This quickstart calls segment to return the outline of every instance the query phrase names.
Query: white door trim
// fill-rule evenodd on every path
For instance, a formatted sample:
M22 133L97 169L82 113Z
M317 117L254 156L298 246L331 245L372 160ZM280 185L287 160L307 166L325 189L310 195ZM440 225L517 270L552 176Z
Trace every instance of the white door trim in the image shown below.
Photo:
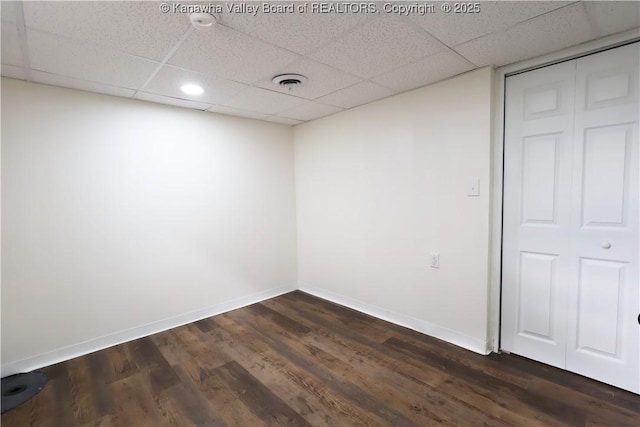
M503 180L504 165L503 160L504 136L505 92L505 80L506 76L575 58L640 40L640 28L585 43L547 55L498 68L494 74L493 95L493 112L492 165L491 218L490 266L489 301L489 349L497 353L500 349L501 279L502 264Z

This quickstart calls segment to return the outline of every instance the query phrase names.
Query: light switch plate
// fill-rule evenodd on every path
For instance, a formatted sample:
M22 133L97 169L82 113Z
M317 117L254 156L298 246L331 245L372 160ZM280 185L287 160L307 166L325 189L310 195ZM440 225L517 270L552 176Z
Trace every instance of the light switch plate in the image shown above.
M479 195L479 188L480 182L479 178L476 177L469 179L467 191L467 196L472 197L478 197Z
M433 268L439 268L439 254L437 253L431 253L430 256L430 267Z

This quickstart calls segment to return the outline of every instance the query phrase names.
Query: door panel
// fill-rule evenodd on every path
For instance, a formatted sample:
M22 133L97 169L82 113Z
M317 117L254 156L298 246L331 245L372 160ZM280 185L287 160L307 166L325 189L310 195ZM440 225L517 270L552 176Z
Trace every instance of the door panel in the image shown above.
M639 274L639 188L638 184L639 146L638 70L640 62L640 43L630 45L510 77L506 80L504 175L501 342L503 349L640 393L640 328L636 320L640 309Z
M632 63L630 67L619 67L615 69L609 69L601 71L589 73L586 77L586 109L591 110L609 107L616 105L633 103L634 99L635 82L634 69Z
M631 125L620 125L586 129L583 148L582 199L582 227L601 226L624 226L626 205L628 205L629 197L627 185L630 171L628 149L631 133Z
M639 199L638 192L638 121L640 113L638 106L638 70L640 62L640 43L631 45L578 59L576 69L576 92L574 160L573 170L571 248L572 259L570 268L576 271L567 283L569 295L567 310L567 344L566 369L640 393L640 327L637 322L640 305L638 274Z
M556 275L555 266L557 255L521 252L518 308L519 316L518 335L525 337L543 341L550 344L556 345L553 328L555 311L554 304L554 298L556 283Z
M580 262L580 274L578 286L578 307L577 342L576 349L582 353L621 359L620 348L620 327L622 318L621 302L625 263L582 258Z
M528 88L524 92L524 117L525 121L558 115L562 115L567 110L562 108L566 102L562 82L556 82L548 84L538 85Z
M522 222L542 224L557 225L557 175L560 134L550 134L539 136L530 136L523 139L522 162L523 175L522 180Z
M569 267L567 255L570 220L569 206L559 202L570 197L571 173L570 167L572 151L575 61L559 65L557 70L545 68L507 79L506 140L510 142L505 145L503 281L511 286L503 286L502 348L561 368L565 362L566 318L563 314L566 306L566 290L557 284L564 281Z

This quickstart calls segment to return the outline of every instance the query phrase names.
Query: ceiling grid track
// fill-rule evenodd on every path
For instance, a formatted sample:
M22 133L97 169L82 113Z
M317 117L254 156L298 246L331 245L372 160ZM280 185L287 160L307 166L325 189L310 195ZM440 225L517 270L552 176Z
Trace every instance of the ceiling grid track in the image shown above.
M22 52L26 80L32 81L31 68L30 58L28 46L26 27L24 15L23 4L22 2L16 2L15 7L16 23L18 34L20 46L21 54Z
M147 79L140 88L136 90L133 96L135 98L139 92L144 90L153 79L168 62L186 40L196 28L190 27L174 46Z

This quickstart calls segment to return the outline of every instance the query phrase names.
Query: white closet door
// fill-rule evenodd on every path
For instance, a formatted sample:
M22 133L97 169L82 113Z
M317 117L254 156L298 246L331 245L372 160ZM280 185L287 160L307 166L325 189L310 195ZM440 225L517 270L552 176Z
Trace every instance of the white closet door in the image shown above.
M566 369L630 390L639 391L639 365L640 352L638 314L640 310L640 301L638 279L639 192L638 185L638 122L640 112L638 106L638 73L640 61L640 43L578 59L576 70L576 93L573 182L571 205L571 269L569 285L567 351Z
M503 251L502 349L557 366L640 394L640 353L639 237L639 92L640 43L630 45L508 78L506 86Z
M504 202L503 245L502 348L509 351L559 367L564 367L566 348L566 287L562 285L568 280L570 267L569 252L571 179L571 171L574 118L574 92L575 60L508 78L506 84Z

